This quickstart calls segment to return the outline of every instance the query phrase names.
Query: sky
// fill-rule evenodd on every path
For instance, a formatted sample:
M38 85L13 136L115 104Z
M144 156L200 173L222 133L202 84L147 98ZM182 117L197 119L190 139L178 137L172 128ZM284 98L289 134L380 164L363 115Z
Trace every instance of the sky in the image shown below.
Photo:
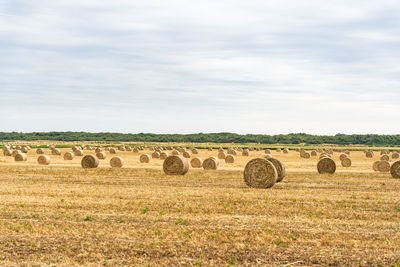
M319 134L354 133L400 134L399 112L400 87L400 1L378 1L344 0L327 1L315 0L284 0L276 1L254 0L203 0L199 1L171 0L35 0L0 0L0 131L76 131L138 133L142 132L163 133L232 132L236 133L273 134L302 133Z

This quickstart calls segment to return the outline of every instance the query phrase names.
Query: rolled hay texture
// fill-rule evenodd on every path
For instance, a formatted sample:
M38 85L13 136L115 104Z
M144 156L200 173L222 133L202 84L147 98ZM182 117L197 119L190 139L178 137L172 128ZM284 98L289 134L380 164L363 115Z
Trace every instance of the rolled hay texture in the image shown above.
M172 153L172 155L177 155L175 156L180 155L180 152L177 150L173 150Z
M273 158L267 158L267 160L271 162L274 166L277 172L277 178L276 182L281 182L284 178L286 175L286 169L282 162L277 159Z
M317 157L317 152L318 151L315 150L311 151L311 156L315 157L316 155Z
M96 152L96 157L101 160L107 159L106 158L106 153L104 152L98 152L97 154Z
M289 152L289 151L286 147L284 150L283 148L283 153L288 154Z
M190 158L191 157L191 153L189 151L185 151L183 154L183 157L186 158Z
M392 159L398 159L400 156L400 154L397 152L393 152L392 155Z
M126 147L126 151L130 151L128 152L132 151L132 147L128 146Z
M20 150L24 153L28 153L29 150L28 147L24 147Z
M391 167L390 172L393 178L400 178L400 161L397 161L393 163Z
M11 156L14 157L18 154L22 154L23 152L20 150L16 150L12 151L12 152Z
M66 152L63 157L65 161L66 160L72 160L74 157L74 153L72 152Z
M257 188L269 188L273 186L276 182L278 178L278 174L276 169L272 162L268 160L260 158L255 158L257 159L253 159L246 164L244 172L244 180L246 184L250 187Z
M279 153L283 151L279 148L277 148L276 151L277 152Z
M109 151L110 154L116 154L116 149L114 148L110 148Z
M45 153L44 149L40 148L39 147L36 151L37 154L44 154Z
M343 161L343 159L347 158L347 154L341 154L339 157L340 160Z
M2 149L3 151L8 150L10 150L10 146L5 145L5 146L2 147Z
M95 152L98 153L102 152L102 149L99 147L95 149Z
M73 152L79 149L77 146L73 146L72 149Z
M208 151L213 151L213 149L212 148L208 148Z
M199 154L198 149L195 149L195 148L191 150L192 152L192 154L198 154L198 152Z
M266 149L265 152L265 154L271 154L271 153L270 149Z
M139 149L136 147L135 146L132 150L132 152L137 153L139 152Z
M345 151L343 152L347 155L350 155L350 151Z
M302 155L301 153L301 157L307 159L311 158L310 157L310 153L306 152L305 151Z
M225 162L228 163L234 163L235 162L235 158L234 155L230 155L232 154L228 155L225 157Z
M320 159L317 165L317 167L318 173L323 174L327 173L328 174L334 174L336 170L336 165L334 161L330 158L326 157L321 159Z
M228 149L227 154L230 155L236 155L237 153L233 148L229 148L231 149Z
M99 164L99 160L96 156L92 155L87 155L82 158L81 163L82 168L97 168Z
M50 163L50 157L47 155L40 155L37 160L40 165L49 165Z
M14 160L17 162L27 161L27 155L24 153L18 153L14 156Z
M216 170L219 164L219 160L215 157L211 157L206 159L203 161L203 169L206 170Z
M60 149L56 149L56 148L52 150L52 155L61 155L61 150Z
M224 149L221 147L219 147L218 150L220 152L224 152Z
M22 147L18 145L18 146L15 147L16 150L21 150L22 148Z
M218 155L218 159L225 159L227 155L225 152L219 152Z
M242 154L242 156L249 156L249 150L247 149L243 149Z
M169 153L165 151L164 151L160 153L160 158L161 160L165 160L169 155Z
M149 163L150 161L150 156L147 154L142 154L140 157L140 162L143 163Z
M367 151L365 154L367 158L373 158L374 154L372 151Z
M12 156L12 151L10 150L3 150L3 155L6 156Z
M322 153L319 158L320 159L325 158L328 157L326 158L331 158L331 156L330 155L326 153Z
M380 172L389 172L391 168L390 163L387 161L381 160L377 165L377 170Z
M126 151L126 147L125 146L121 146L117 149L121 151Z
M152 158L159 159L160 157L160 153L157 151L156 151L152 153Z
M188 172L189 168L189 164L187 160L187 159L182 156L175 156L173 155L166 158L163 164L163 169L165 174L170 175L184 175Z
M190 162L191 166L194 168L202 168L203 162L203 160L201 159L202 158L197 157L193 158Z
M381 156L380 159L382 161L389 161L390 159L388 155L386 154L385 154Z
M74 155L77 156L83 156L83 151L79 149L78 149L74 151Z
M347 167L345 168L351 167L352 163L351 159L347 157L346 157L342 159L341 162L342 167Z
M121 157L117 156L112 158L111 158L110 162L110 166L114 168L122 168L124 163L124 161Z
M267 159L272 158L274 157L270 154L267 154L267 156L266 154L264 158Z
M378 171L378 165L380 161L375 161L372 166L372 167L374 171Z

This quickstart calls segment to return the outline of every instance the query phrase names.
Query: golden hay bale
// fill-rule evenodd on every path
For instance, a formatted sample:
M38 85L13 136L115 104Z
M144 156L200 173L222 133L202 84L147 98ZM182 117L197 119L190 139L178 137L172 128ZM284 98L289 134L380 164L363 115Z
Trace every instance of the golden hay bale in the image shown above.
M107 159L106 158L106 153L104 152L98 152L97 154L96 152L96 157L101 160Z
M228 163L234 163L235 159L234 155L229 154L231 155L227 155L225 159L225 162Z
M184 153L186 150L187 149L181 147L177 149L180 153Z
M367 158L373 158L374 154L372 151L367 151L365 154Z
M400 154L397 152L393 152L392 155L392 159L398 159L400 156Z
M82 158L81 163L82 168L97 168L99 164L99 160L96 156L92 155L87 155Z
M347 167L345 168L351 167L352 163L351 159L347 157L346 157L342 159L341 162L342 167Z
M265 154L271 154L271 153L270 149L266 149L265 152Z
M128 146L126 147L126 151L132 151L132 147Z
M2 149L3 151L12 149L10 147L10 146L5 145L5 146L2 147Z
M389 162L387 161L381 160L377 165L377 170L380 172L389 172L391 167Z
M300 149L298 148L295 149L296 152L300 152Z
M397 161L392 164L391 169L390 171L393 178L400 178L400 161Z
M150 161L150 156L147 154L142 154L140 157L140 162L143 163L149 163Z
M386 154L385 154L381 156L380 159L382 161L389 161L390 159L388 155Z
M56 148L52 150L52 155L61 155L61 150Z
M21 150L22 148L22 147L18 145L18 146L15 147L16 150Z
M152 158L154 158L159 159L160 157L160 153L157 151L156 151L152 153Z
M40 165L49 165L50 163L50 157L47 155L40 155L37 160Z
M219 160L215 157L211 157L206 159L203 161L203 169L208 170L216 170L219 164Z
M55 149L55 146L51 145L49 147L50 151L51 150Z
M312 153L310 155L314 157L317 156L317 152L318 151L314 150L310 152Z
M118 150L122 151L126 151L126 147L124 146L119 146Z
M139 151L140 150L136 147L135 147L131 150L135 153L138 153Z
M276 182L278 178L278 174L276 169L272 162L265 159L259 158L255 158L257 159L253 159L246 164L244 172L244 180L246 184L250 187L257 188L269 188L273 186Z
M110 154L116 154L116 149L114 148L110 148L109 151Z
M242 156L249 156L249 150L247 149L243 149L242 152Z
M193 168L201 168L203 165L203 160L201 158L197 157L196 157L192 159L190 163Z
M66 160L72 160L74 157L74 153L72 152L66 152L63 157L65 161Z
M169 155L169 153L165 151L164 151L160 153L160 158L161 160L165 160Z
M98 147L95 149L95 153L99 153L103 151L102 150L100 147Z
M40 148L39 147L36 151L37 154L44 154L45 153L44 149Z
M12 156L12 151L10 150L4 150L3 153L4 156Z
M110 147L105 147L105 151L109 151L110 149Z
M83 151L79 149L78 149L74 151L74 155L77 156L83 156Z
M254 149L255 148L251 147L250 146L249 151L254 151Z
M173 150L172 153L172 155L177 155L175 156L180 155L180 152L177 150Z
M119 168L123 167L124 161L121 157L117 156L112 158L111 158L110 162L110 166L113 168Z
M334 174L336 170L336 165L334 161L330 158L326 157L321 159L320 159L317 165L317 167L318 173L322 174L326 173L330 174Z
M163 169L165 174L168 175L184 175L188 172L189 168L189 164L187 160L187 159L182 156L177 156L173 155L166 158L163 164Z
M283 153L288 154L289 152L290 151L286 148L284 148L283 151Z
M208 151L212 151L214 150L210 147L209 146Z
M26 147L24 147L20 150L24 153L28 153L29 149Z
M237 153L233 148L229 148L227 152L228 155L236 155Z
M339 157L340 160L343 161L343 159L347 158L347 154L341 154Z
M190 158L191 157L191 153L189 151L185 151L183 154L183 157L186 158Z
M198 149L193 148L191 151L192 151L192 154L198 154L199 153Z
M279 148L277 148L276 151L277 152L279 153L283 151Z
M225 159L227 155L226 154L225 152L219 152L218 155L218 159Z
M79 149L77 146L73 146L72 149L73 152Z
M307 159L309 159L311 157L310 154L311 153L305 152L301 154L301 157Z
M14 160L17 162L27 161L27 155L24 153L18 153L14 156Z
M350 151L345 151L343 152L347 155L350 155Z
M378 171L378 167L377 167L380 161L376 161L374 162L372 167L374 171Z
M267 156L266 154L264 158L267 159L273 158L274 157L270 154L267 154Z
M11 156L14 157L18 154L22 154L22 151L20 150L16 150L12 151L12 152Z
M220 152L224 152L224 149L221 147L219 147L218 150Z
M273 164L277 172L277 177L276 182L281 182L284 178L286 175L286 169L282 162L277 159L273 158L267 158L267 160Z

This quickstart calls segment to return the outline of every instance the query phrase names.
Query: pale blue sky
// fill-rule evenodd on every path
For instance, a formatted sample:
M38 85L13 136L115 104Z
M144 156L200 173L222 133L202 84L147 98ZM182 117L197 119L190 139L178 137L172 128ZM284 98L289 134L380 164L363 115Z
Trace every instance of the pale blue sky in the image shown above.
M214 132L258 133L271 134L301 132L316 134L357 133L400 133L400 126L398 122L400 91L400 1L350 1L290 0L275 1L255 0L251 1L219 0L186 1L182 0L142 1L120 0L0 0L0 131L49 131L56 130L89 131L177 133Z

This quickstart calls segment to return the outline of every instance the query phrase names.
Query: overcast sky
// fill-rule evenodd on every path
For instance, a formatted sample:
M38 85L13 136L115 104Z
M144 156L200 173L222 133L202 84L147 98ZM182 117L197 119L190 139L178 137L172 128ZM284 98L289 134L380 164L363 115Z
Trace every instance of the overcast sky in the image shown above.
M302 132L314 134L359 133L400 134L400 5L400 1L294 0L267 1L263 0L203 0L199 1L173 0L0 0L0 131L47 131L60 130L83 131L178 133L221 132L277 134Z

